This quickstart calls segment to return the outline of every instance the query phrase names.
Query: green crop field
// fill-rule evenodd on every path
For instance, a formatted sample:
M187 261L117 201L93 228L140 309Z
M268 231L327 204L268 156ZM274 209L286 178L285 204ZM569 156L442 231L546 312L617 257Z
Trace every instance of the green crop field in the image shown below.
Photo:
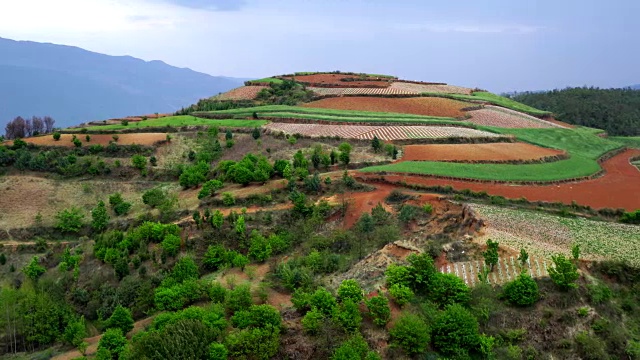
M507 129L487 127L478 128L499 133L515 135L519 140L546 147L568 151L570 159L550 163L517 165L507 164L473 164L424 161L409 161L386 165L370 167L360 170L366 172L387 171L469 178L485 180L520 181L552 181L592 175L601 169L596 160L603 154L622 146L617 142L595 136L589 129L578 128L574 129Z
M274 83L278 84L283 83L283 80L277 78L273 78L269 77L269 78L258 79L248 81L251 83Z
M453 118L416 115L412 114L392 113L366 111L340 110L317 108L309 108L296 106L276 105L270 105L255 107L193 113L197 115L205 116L205 114L251 117L254 112L259 116L274 117L283 116L281 117L311 119L321 119L320 117L325 116L327 120L344 121L358 121L356 120L346 120L349 118L365 118L368 120L358 120L361 121L374 121L371 119L377 119L377 121L389 121L387 122L408 121L431 122L436 121L454 123L462 123Z
M609 139L613 140L632 148L636 148L640 149L640 137L609 137Z
M502 96L487 92L475 92L471 95L454 94L432 93L422 93L423 96L444 97L459 100L484 101L500 106L535 116L549 115L550 112L537 109Z
M92 126L86 128L90 131L98 131L102 130L107 131L113 131L136 128L159 127L163 127L170 126L174 127L191 126L212 126L216 125L222 127L259 127L267 123L267 121L261 120L240 120L236 119L224 120L215 120L200 118L193 116L184 115L182 116L175 116L146 120L138 122L131 122L126 126L120 124L114 125ZM75 128L73 129L67 129L67 131L80 131L80 129Z

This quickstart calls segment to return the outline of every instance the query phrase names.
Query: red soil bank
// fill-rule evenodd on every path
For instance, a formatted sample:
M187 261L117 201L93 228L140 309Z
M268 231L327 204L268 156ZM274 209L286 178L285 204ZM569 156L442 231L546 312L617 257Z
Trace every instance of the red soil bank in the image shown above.
M486 144L442 144L420 145L408 145L404 147L404 154L401 161L490 161L515 160L534 160L557 155L564 153L558 150L540 147L525 143L488 143Z
M389 112L446 117L463 117L466 113L460 110L470 104L450 99L433 97L399 98L383 98L361 97L338 97L324 99L303 105L304 107L347 110Z

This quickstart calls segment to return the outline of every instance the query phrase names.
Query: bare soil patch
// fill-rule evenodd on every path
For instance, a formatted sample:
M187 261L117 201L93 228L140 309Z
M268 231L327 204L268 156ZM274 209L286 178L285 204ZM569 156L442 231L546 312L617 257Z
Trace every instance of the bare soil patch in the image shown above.
M429 97L401 98L383 98L361 97L337 97L324 99L303 105L303 107L348 110L386 112L390 112L443 117L462 117L466 114L461 109L470 105L464 102L445 98Z
M419 145L408 145L404 147L404 153L401 161L497 161L520 160L535 160L543 158L563 154L560 150L545 148L525 143L488 143L486 144L441 144Z
M117 144L122 145L132 145L134 144L150 146L158 142L166 140L166 134L162 133L132 133L128 134L118 134L118 139ZM74 147L71 134L62 134L60 140L56 141L53 139L52 135L48 135L23 139L28 143L43 146L55 146ZM90 135L90 141L86 141L85 135L79 134L76 137L82 142L83 146L88 146L96 144L102 145L104 146L109 144L109 142L114 140L112 134L98 134Z

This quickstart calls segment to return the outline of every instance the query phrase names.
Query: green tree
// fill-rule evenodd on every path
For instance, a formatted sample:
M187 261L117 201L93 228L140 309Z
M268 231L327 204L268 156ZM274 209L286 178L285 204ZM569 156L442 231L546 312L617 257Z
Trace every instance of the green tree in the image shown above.
M235 224L235 232L239 235L244 236L246 232L245 216L239 216Z
M350 153L348 152L340 152L338 157L339 161L345 165L346 167L350 162Z
M431 335L434 347L445 356L456 357L467 356L468 351L478 348L480 339L478 319L460 304L454 304L448 306L443 313L438 316L432 327Z
M220 210L216 210L211 217L211 223L212 227L216 229L220 229L222 226L224 221L224 217L221 211Z
M362 301L364 297L363 295L363 291L359 284L356 280L351 279L347 279L342 281L337 291L338 295L338 301L343 302L346 300L350 300L356 304Z
M256 230L255 229L251 232L250 239L250 245L248 253L249 256L260 262L264 262L270 257L272 253L272 249L269 241Z
M225 339L225 344L230 357L236 359L257 359L266 360L275 356L280 346L280 330L272 326L268 326L263 328L250 328L232 331Z
M182 283L188 280L197 280L199 277L199 271L198 267L193 258L189 256L186 256L179 259L174 266L171 273L171 277L178 283Z
M164 203L168 193L160 188L154 188L144 192L142 196L142 200L144 204L149 206L152 208L159 207Z
M208 360L227 360L228 352L226 348L223 344L213 342L209 347L209 353Z
M434 302L438 304L442 307L452 304L457 303L465 305L471 300L471 293L469 288L464 281L454 274L444 274L439 272L434 274L429 286L429 298Z
M369 348L366 342L360 334L356 334L346 341L341 344L334 352L330 360L366 360L371 358L367 355L374 352L369 352Z
M383 294L379 294L376 296L374 296L364 301L370 314L373 318L373 322L379 326L384 326L390 321L391 317L391 313L390 308L388 304L388 300Z
M537 284L529 275L523 272L514 280L504 285L503 290L503 297L511 304L519 306L529 306L534 304L539 298L539 292Z
M161 243L161 247L164 253L165 253L169 256L176 256L180 248L181 242L181 238L172 234L167 234Z
M223 183L221 181L217 180L213 179L215 180L210 180L203 184L203 185L198 195L198 199L202 199L206 197L215 195L215 192L223 187Z
M357 331L360 327L362 321L362 317L359 310L358 304L353 301L349 298L345 298L340 305L338 305L334 314L334 317L341 326L348 332L352 333Z
M430 332L428 326L421 318L416 315L405 313L403 313L397 320L393 328L389 331L392 341L392 346L396 346L401 348L409 355L414 355L422 353L427 349L430 337Z
M108 227L109 218L105 203L100 200L96 207L91 211L92 219L92 226L93 230L99 232L103 232Z
M61 134L59 132L55 132L54 131L53 136L54 141L59 141L61 137Z
M320 287L310 296L310 303L312 307L315 307L319 311L327 316L333 315L332 314L337 305L336 299L329 291L322 287Z
M101 351L103 349L108 350L114 358L118 358L120 354L124 351L127 344L127 340L120 328L110 328L103 334L98 344L98 351Z
M322 325L325 318L324 314L315 308L306 313L301 322L304 330L310 334L314 335L318 333Z
M202 263L205 267L210 270L215 271L227 265L230 261L227 250L221 245L210 245L205 253L203 258Z
M566 291L573 288L577 288L575 281L580 277L575 263L568 259L563 254L559 254L551 257L555 266L549 268L548 271L549 275L552 280L561 290Z
M518 260L523 271L528 262L529 258L529 256L527 252L524 248L521 248L520 253L519 257L518 255Z
M329 158L330 156L330 164L334 166L338 158L338 153L334 150L333 149L330 153Z
M231 262L234 267L239 267L243 272L245 268L249 263L249 260L245 255L238 253L233 253L232 255Z
M402 283L397 283L392 285L389 289L389 293L397 304L402 307L413 299L414 295L413 291L407 286L400 284Z
M134 326L134 321L132 315L131 310L121 305L118 305L113 312L111 316L106 323L106 329L117 328L121 330L122 334L125 334L132 330Z
M56 228L64 232L70 232L77 233L81 229L83 225L82 221L84 218L84 216L79 208L73 207L72 208L63 210L57 213L55 217L56 219Z
M252 132L252 137L256 140L258 140L259 139L261 135L260 130L256 127L255 126Z
M351 153L352 149L352 147L349 143L345 142L344 142L340 144L338 148L339 151L345 153Z
M84 317L83 315L80 319L73 319L68 322L63 334L62 337L65 342L73 346L78 348L83 355L85 350L88 344L83 340L87 335Z
M132 156L131 160L133 167L138 168L136 169L142 170L146 167L147 163L147 158L141 155L137 154Z
M499 259L498 248L499 243L490 239L488 239L486 243L488 249L482 253L485 261L485 264L490 267L490 271L494 271L493 270Z
M249 309L253 303L251 292L249 283L236 286L232 291L231 289L228 294L226 306L232 312L240 311Z
M232 130L227 129L225 135L225 140L227 140L228 141L233 139L233 135L231 131Z
M22 271L25 275L33 281L35 282L40 276L46 272L46 268L42 266L39 264L39 260L37 256L34 256L28 265L23 268Z
M383 143L379 140L377 136L374 135L371 145L373 149L376 153L383 147Z

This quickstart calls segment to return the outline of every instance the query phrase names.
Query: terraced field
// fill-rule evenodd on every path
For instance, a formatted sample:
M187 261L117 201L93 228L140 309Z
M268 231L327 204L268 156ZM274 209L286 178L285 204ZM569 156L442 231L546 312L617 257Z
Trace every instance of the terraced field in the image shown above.
M563 151L541 147L525 143L489 143L487 144L439 144L417 145L405 145L401 161L496 161L519 160L535 160L547 157L562 155Z
M550 122L528 115L504 108L488 105L483 109L470 111L471 118L466 120L477 125L501 127L504 128L543 128L562 127L560 125Z
M263 127L267 129L276 132L283 132L287 134L299 134L312 137L329 137L338 136L343 138L362 139L373 139L375 135L382 140L396 140L411 139L434 138L455 138L459 137L476 138L497 138L502 135L473 129L452 127L436 126L359 126L355 125L351 126L308 124L282 123L272 123Z
M519 210L486 205L471 204L472 206L487 223L486 237L497 241L501 244L517 250L524 248L531 254L547 258L556 253L563 253L569 256L571 247L575 244L580 245L581 253L581 258L592 260L610 259L619 260L625 260L636 266L640 265L640 226L588 220L583 218L565 218L535 211Z
M218 100L252 100L256 98L258 93L264 89L268 86L244 86L229 91L212 98Z
M439 268L439 272L453 274L459 277L469 286L474 286L480 282L478 275L487 267L482 260L473 260L466 262L461 262L444 265ZM513 280L519 275L521 270L520 265L516 257L502 257L498 259L498 263L488 275L487 281L491 284L503 284ZM535 257L530 257L528 262L525 266L525 271L531 276L535 278L539 278L548 276L548 267L553 266L551 261L543 258Z
M334 95L338 96L345 95L391 95L400 94L411 95L415 95L419 94L419 92L394 88L392 86L387 88L331 88L311 87L307 87L308 90L310 90L319 95Z
M334 97L308 103L303 105L305 107L316 108L348 110L365 111L388 112L432 116L461 118L465 116L465 112L460 110L471 105L468 103L445 98L431 97L399 98L347 97Z
M470 95L473 89L449 85L438 85L422 84L418 84L403 82L395 82L391 84L390 89L409 92L418 94L423 93L432 93L453 94Z

